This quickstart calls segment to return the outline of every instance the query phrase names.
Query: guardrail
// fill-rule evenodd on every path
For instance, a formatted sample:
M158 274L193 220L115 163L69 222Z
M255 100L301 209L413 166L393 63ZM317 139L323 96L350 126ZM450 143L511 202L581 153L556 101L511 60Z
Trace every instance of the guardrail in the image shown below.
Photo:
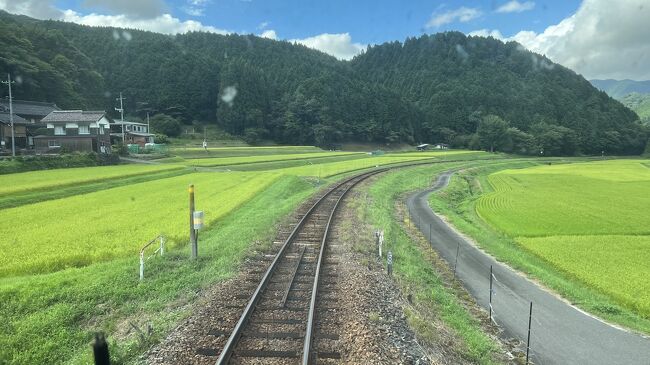
M142 247L139 254L140 260L140 271L139 269L140 276L140 280L144 280L144 271L145 261L156 255L158 253L160 253L160 257L164 255L165 243L165 236L161 234L156 237ZM160 244L158 249L150 256L145 259L145 254L144 256L145 249L157 242L158 240Z

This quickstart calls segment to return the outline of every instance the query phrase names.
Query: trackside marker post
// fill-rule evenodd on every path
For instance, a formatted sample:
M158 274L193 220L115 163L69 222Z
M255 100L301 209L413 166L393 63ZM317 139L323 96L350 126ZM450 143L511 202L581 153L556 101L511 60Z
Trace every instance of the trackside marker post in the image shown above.
M528 332L527 340L526 357L526 364L529 364L529 357L530 343L531 331L532 313L533 303L531 300L530 305L529 317Z
M454 272L453 273L455 279L456 277L456 276L458 260L460 246L460 242L458 242L457 246L457 250L455 260L454 268Z
M392 251L388 251L387 258L387 270L389 275L392 275L392 271L393 259Z
M491 264L490 269L490 284L489 303L489 318L491 322L492 320L492 303L493 283L493 268Z
M189 193L189 227L190 233L191 255L191 259L197 259L198 255L198 249L197 242L196 231L194 227L194 212L195 208L194 193L194 185L190 184L188 189Z

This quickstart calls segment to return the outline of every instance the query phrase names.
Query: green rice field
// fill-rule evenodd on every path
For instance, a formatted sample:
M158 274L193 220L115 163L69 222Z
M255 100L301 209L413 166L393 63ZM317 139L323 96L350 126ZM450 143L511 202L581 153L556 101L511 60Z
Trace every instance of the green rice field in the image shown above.
M314 153L299 153L283 154L261 155L248 156L226 157L203 158L186 160L182 163L192 166L210 167L235 165L256 163L280 161L299 160L306 160L330 157L358 155L362 153L348 152L318 152Z
M12 205L0 210L0 221L7 222L15 221L30 222L28 230L23 224L0 225L0 277L46 273L83 266L136 254L140 246L159 234L164 233L172 246L186 239L187 186L191 183L195 184L197 193L197 208L205 211L206 222L209 226L262 191L281 175L311 176L323 178L362 169L399 163L460 155L471 156L464 151L374 156L357 153L338 153L325 152L302 154L263 155L201 159L208 164L216 163L233 164L253 161L262 162L272 160L279 165L268 172L195 172L183 171L181 176L154 175L161 172L184 169L174 164L144 165L125 165L101 167L73 168L12 174L2 176L13 183L0 186L0 197L13 198ZM281 168L283 163L315 156L348 156L361 157L356 159L319 163L306 163L297 167ZM123 179L124 185L112 186L106 182ZM127 179L136 176L152 176L153 180ZM32 200L35 195L48 196L40 201Z
M260 147L209 147L207 150L201 147L176 147L171 149L171 154L184 158L212 158L231 157L254 156L289 154L298 154L324 152L322 149L314 146L264 146Z
M527 250L544 259L564 273L613 298L622 305L650 319L650 230L648 210L650 206L650 168L647 160L611 160L604 161L533 167L515 170L505 170L489 175L488 180L494 190L478 199L475 209L482 218L497 229L511 237Z
M135 255L143 244L162 233L168 237L170 244L179 243L187 234L187 189L190 183L196 184L196 208L204 211L207 227L263 190L280 175L271 173L245 173L234 172L225 174L197 173L130 185L107 190L0 210L0 222L29 221L28 230L22 224L0 225L0 251L4 253L0 258L0 277L14 275L45 273L72 267L78 267L129 255Z
M117 363L130 363L152 343L140 341L137 336L123 334L124 323L148 321L154 323L153 341L162 336L188 313L186 303L205 287L233 275L239 263L258 245L271 242L279 224L305 198L349 172L415 161L444 162L448 160L470 160L496 157L482 152L450 151L387 154L376 156L363 153L329 152L306 146L274 147L215 147L206 151L199 148L176 149L174 157L158 160L153 164L136 164L102 167L70 168L3 175L0 190L0 222L18 222L14 224L0 224L0 320L0 359L0 364L48 363L87 364L91 358L89 344L95 331L102 330L110 335L112 354ZM196 186L196 209L205 211L205 228L200 232L198 261L188 260L188 187L190 183ZM138 282L138 253L141 247L160 233L167 237L167 255L148 260L145 281Z
M119 165L115 166L106 166L75 168L70 168L39 171L35 171L3 175L3 180L9 183L0 184L0 196L9 194L34 190L48 189L65 186L133 176L149 174L157 172L168 171L182 168L182 167L170 165Z

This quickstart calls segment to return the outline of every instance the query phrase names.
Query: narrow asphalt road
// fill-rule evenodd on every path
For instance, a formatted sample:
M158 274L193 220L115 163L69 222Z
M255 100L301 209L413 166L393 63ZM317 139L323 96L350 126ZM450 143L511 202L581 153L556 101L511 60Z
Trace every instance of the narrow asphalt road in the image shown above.
M457 276L481 306L488 309L490 268L492 265L494 274L492 305L495 321L503 329L506 336L522 340L525 346L528 328L529 306L533 301L531 340L531 357L536 364L557 364L650 365L650 339L612 326L590 316L554 296L520 274L502 264L461 237L433 212L429 206L427 198L431 192L444 188L448 185L452 172L447 172L440 175L432 188L410 195L406 201L412 216L412 220L427 238L430 233L432 245L450 265L454 265L457 250L460 246L457 268Z

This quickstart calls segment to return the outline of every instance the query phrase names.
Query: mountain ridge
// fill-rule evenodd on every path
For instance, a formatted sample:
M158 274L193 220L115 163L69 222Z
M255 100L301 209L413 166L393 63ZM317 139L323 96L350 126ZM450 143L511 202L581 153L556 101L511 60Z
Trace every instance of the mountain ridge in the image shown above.
M506 44L494 39L465 36L458 32L441 33L373 46L351 61L340 61L319 51L285 41L276 41L249 35L222 35L200 32L173 35L106 27L91 27L57 21L42 21L0 12L0 72L10 72L22 78L22 84L14 89L16 98L52 101L65 108L102 108L113 111L115 94L120 91L126 96L126 110L142 116L145 111L169 113L186 123L197 121L215 124L232 134L251 136L283 143L329 146L346 141L361 141L387 143L414 143L422 141L445 141L456 147L478 147L474 142L479 119L489 114L498 114L534 142L543 134L568 134L576 152L597 153L604 149L617 153L640 153L645 143L645 135L635 114L575 73L512 42Z
M627 79L620 80L610 79L591 79L590 82L597 88L605 92L614 98L619 100L631 93L648 94L650 93L650 80L644 80L640 81Z

